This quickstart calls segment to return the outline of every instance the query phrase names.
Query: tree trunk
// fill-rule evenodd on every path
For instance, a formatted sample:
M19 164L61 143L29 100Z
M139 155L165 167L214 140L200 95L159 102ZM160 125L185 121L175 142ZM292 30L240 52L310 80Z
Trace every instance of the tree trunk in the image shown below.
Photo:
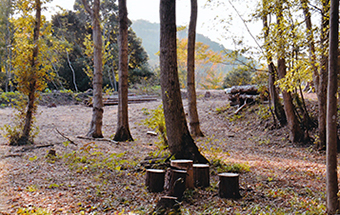
M192 135L196 137L202 137L204 136L200 128L199 117L198 117L196 97L195 80L195 46L197 15L197 0L191 0L191 14L188 35L188 41L187 64L187 83L188 97L189 119L189 124L190 130Z
M118 121L116 133L113 140L120 141L134 141L130 132L128 118L128 22L127 13L126 0L119 0L119 39L118 37L119 43L119 90L118 117Z
M338 52L339 32L338 34L339 26L339 0L331 0L330 19L329 54L329 74L328 83L327 106L327 137L326 158L327 178L326 176L327 184L326 192L327 194L327 214L334 214L338 212L339 206L339 202L337 194L338 192L337 164L337 87L338 75L337 77L338 69Z
M279 99L279 98L275 84L276 78L276 72L274 64L271 56L270 49L268 42L269 29L268 25L268 21L267 17L268 13L266 10L267 5L265 1L263 1L263 8L264 8L262 20L263 21L264 35L266 56L268 65L269 76L268 79L268 85L269 93L270 97L269 104L273 106L274 113L276 117L279 121L281 126L286 126L287 122L286 116L282 105Z
M291 142L303 142L304 138L304 134L301 128L300 127L299 122L295 113L295 108L293 102L292 97L290 93L286 91L282 91L284 106L285 113L287 118L289 133L290 131L290 138ZM278 55L278 78L280 79L284 78L286 74L285 49L285 45L283 39L280 39L279 41L278 48L279 46ZM283 35L282 21L283 17L282 11L283 9L283 0L280 0L278 6L277 11L277 25L279 26L278 35Z
M309 46L309 60L311 63L312 68L313 72L313 81L316 92L318 92L319 86L319 77L318 68L316 62L316 58L314 40L314 36L313 32L311 19L311 15L309 11L308 5L309 1L307 0L300 0L300 3L304 14L306 27L307 29L307 38Z
M195 162L208 163L208 160L202 155L200 153L189 132L183 107L179 83L177 63L176 25L175 6L176 4L174 0L161 0L160 5L160 63L162 98L167 133L169 148L170 152L178 159L189 159Z
M268 65L269 73L268 82L269 88L268 86L270 97L270 104L274 105L273 106L274 111L275 115L279 121L281 126L283 126L287 125L287 121L286 114L285 114L283 106L280 101L275 84L275 74L276 76L275 68L274 64L272 62Z
M93 89L93 108L92 119L89 132L87 134L88 137L99 138L103 138L102 131L103 108L102 87L103 80L102 73L102 39L100 23L100 16L99 12L100 8L100 0L94 0L93 8L92 13L93 37L94 51L94 66Z
M328 71L327 58L328 38L329 38L328 34L329 18L328 20L329 8L329 1L323 2L322 17L320 40L321 51L320 62L320 67L319 84L317 93L318 99L318 111L319 109L318 118L319 140L317 147L320 149L324 149L326 145L326 107L327 101L326 97L327 93L327 81Z
M32 55L31 64L31 74L29 88L28 98L28 102L24 125L22 134L18 140L18 141L14 143L10 143L10 145L24 145L32 142L32 140L30 140L30 135L32 124L33 115L36 110L36 91L37 87L36 84L37 80L35 72L37 68L36 68L38 63L37 61L39 50L39 40L41 20L41 4L40 0L35 0L36 14L36 18L33 35L33 42L34 46Z

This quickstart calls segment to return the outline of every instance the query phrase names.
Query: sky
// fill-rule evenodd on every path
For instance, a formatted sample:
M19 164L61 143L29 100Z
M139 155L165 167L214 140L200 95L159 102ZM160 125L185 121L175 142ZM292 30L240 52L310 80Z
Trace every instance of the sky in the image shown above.
M238 40L243 38L247 45L254 44L254 41L250 36L243 23L232 8L228 3L224 3L217 5L206 5L207 0L198 0L198 9L197 32L206 36L213 41L223 44L226 48L231 49L238 48L233 44L233 39ZM159 23L159 0L127 0L128 18L133 21L134 20L143 19L155 23ZM190 0L177 0L176 5L176 19L177 25L183 25L188 26L190 17ZM54 0L48 10L51 15L55 13L54 5L58 5L69 10L73 10L74 0ZM260 33L261 28L258 23L256 24L249 24L252 34L256 35ZM239 4L234 6L240 11L250 11L245 8L252 6L242 5ZM225 22L221 22L221 20L232 20L231 25L226 25ZM245 18L247 18L246 14L240 14ZM220 1L224 2L228 1Z

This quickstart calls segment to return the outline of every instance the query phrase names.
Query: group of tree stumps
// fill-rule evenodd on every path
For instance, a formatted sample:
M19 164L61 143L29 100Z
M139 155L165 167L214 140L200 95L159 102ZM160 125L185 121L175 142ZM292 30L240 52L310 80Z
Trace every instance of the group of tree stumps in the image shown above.
M145 183L149 192L161 192L165 190L165 195L160 198L155 208L155 211L165 211L169 209L179 210L179 205L178 203L182 201L184 191L187 189L201 188L210 187L210 181L209 164L193 164L193 160L171 160L170 166L167 170L155 169L146 169L146 179ZM231 173L222 173L218 175L219 177L219 189L218 193L221 198L231 198L236 199L241 197L239 191L239 174Z

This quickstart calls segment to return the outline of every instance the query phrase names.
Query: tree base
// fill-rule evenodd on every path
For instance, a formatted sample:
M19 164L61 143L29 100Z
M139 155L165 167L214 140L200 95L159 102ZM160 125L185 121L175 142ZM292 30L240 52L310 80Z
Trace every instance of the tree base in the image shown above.
M9 145L12 146L17 146L30 145L34 143L30 140L29 139L29 138L25 136L21 136L21 137L15 140L10 141Z
M134 141L130 132L129 129L123 126L120 126L117 130L117 131L113 139L113 140L118 141Z

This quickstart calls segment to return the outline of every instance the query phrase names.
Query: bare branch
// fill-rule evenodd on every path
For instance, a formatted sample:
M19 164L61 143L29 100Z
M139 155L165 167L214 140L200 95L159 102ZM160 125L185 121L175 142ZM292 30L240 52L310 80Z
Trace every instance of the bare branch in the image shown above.
M86 11L87 11L92 18L93 15L93 9L92 11L86 0L82 0L82 2Z

